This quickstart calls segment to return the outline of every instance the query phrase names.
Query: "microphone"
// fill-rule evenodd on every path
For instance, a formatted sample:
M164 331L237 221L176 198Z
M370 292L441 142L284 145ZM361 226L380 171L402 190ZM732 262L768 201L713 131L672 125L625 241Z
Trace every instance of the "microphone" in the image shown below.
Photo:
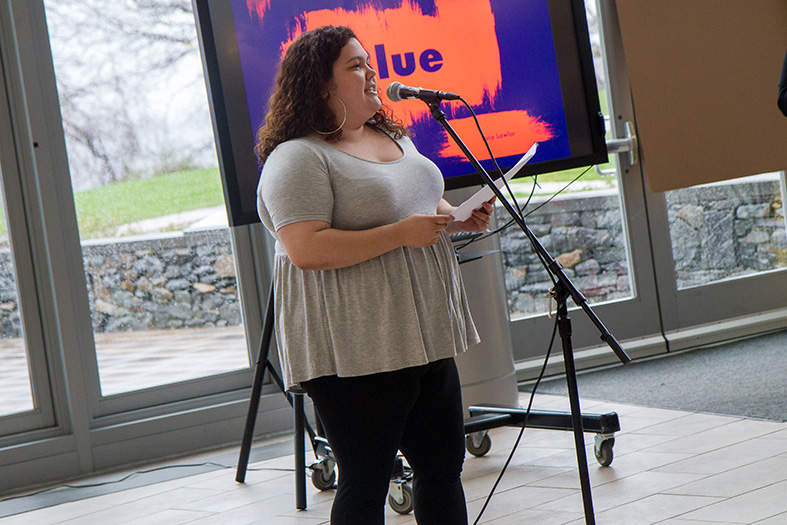
M389 99L393 102L397 102L406 99L418 99L427 102L433 102L443 100L455 100L460 99L459 95L450 92L436 91L402 85L400 82L393 82L387 88L386 93Z

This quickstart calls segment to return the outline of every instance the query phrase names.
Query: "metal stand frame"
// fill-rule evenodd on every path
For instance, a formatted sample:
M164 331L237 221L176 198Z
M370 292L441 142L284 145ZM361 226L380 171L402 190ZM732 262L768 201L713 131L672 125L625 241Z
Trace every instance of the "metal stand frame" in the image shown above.
M314 486L320 490L334 488L336 479L335 462L327 440L323 437L323 433L319 418L315 411L316 431L312 428L305 416L304 405L304 393L288 393L280 377L268 358L273 333L274 319L274 291L272 282L270 287L260 345L255 367L254 379L235 478L237 482L244 483L249 460L265 371L267 370L293 409L296 510L305 510L307 505L305 477L307 466L305 460L305 437L308 433L317 460L307 467L312 470L311 478ZM412 489L410 483L412 476L411 470L403 462L401 458L397 456L391 476L388 501L393 510L401 514L406 514L412 511L413 507Z
M294 428L295 482L296 508L303 511L306 507L306 494L305 475L306 471L305 456L305 433L308 432L315 454L318 458L331 456L327 445L327 441L315 432L305 418L304 409L304 394L300 393L291 394L287 392L282 380L268 358L273 333L274 321L274 295L273 282L271 282L259 350L255 366L255 373L236 474L236 482L244 483L247 470L264 376L266 370L282 392L293 409ZM333 480L326 480L332 484Z
M561 265L555 261L530 230L519 212L513 208L488 174L451 127L440 107L440 100L436 97L432 100L425 100L434 119L440 123L468 159L484 181L530 241L532 246L547 269L554 277L556 283L552 293L558 304L558 329L562 341L570 407L570 427L574 434L577 459L586 525L591 525L595 523L586 453L585 454L583 420L579 400L571 339L572 331L567 311L567 300L569 295L577 305L582 308L601 333L601 339L608 344L623 363L630 362L629 358L614 338L588 306L585 299L563 271ZM480 407L470 407L485 420L476 420L476 428L490 428L514 423L523 424L525 416L521 407ZM619 430L616 415L611 414L606 417L612 423L612 428ZM549 417L562 415L545 413L539 415ZM611 453L611 442L608 438L606 442ZM529 421L528 426L536 426ZM464 427L467 433L468 424Z

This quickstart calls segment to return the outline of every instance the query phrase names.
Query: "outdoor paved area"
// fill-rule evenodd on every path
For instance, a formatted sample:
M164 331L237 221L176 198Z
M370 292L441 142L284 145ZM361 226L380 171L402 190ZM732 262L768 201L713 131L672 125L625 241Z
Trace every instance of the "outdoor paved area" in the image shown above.
M95 335L102 395L110 395L249 367L248 353L243 325L217 328L202 328L99 334ZM26 354L23 339L0 339L0 414L7 414L33 409Z

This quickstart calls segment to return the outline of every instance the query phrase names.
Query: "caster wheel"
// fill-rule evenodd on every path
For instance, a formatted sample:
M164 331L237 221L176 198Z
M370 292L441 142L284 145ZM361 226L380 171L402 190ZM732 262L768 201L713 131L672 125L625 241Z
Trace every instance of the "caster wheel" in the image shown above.
M594 453L597 460L600 465L605 467L610 465L612 463L614 456L613 450L614 442L614 438L606 439L597 440L594 449Z
M414 505L413 494L411 486L406 483L401 483L401 502L397 501L393 494L389 494L388 498L388 502L391 508L396 512L400 514L408 514L413 511Z
M486 432L478 445L476 445L475 441L472 435L466 435L465 440L466 450L474 456L479 457L483 456L487 454L491 448L491 439Z
M313 468L311 477L313 486L319 490L323 491L335 488L336 476L336 471L332 468L328 471L321 467Z

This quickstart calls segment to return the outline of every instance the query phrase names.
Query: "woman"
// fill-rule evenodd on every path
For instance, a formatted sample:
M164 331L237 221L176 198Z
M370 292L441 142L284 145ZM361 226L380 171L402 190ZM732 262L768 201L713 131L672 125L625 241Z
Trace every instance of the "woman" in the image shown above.
M453 357L478 341L448 233L483 230L488 227L492 205L487 203L465 222L453 222L451 205L442 199L443 180L437 166L417 152L403 128L383 108L377 92L376 74L369 64L369 56L349 28L326 26L300 35L284 56L265 124L258 132L256 153L263 168L258 189L258 210L262 221L277 239L274 271L276 334L286 387L300 386L312 398L338 465L339 479L331 514L332 524L383 524L385 499L397 450L402 451L413 471L414 512L419 524L466 524L467 514L460 477L464 455L463 416L459 381Z

